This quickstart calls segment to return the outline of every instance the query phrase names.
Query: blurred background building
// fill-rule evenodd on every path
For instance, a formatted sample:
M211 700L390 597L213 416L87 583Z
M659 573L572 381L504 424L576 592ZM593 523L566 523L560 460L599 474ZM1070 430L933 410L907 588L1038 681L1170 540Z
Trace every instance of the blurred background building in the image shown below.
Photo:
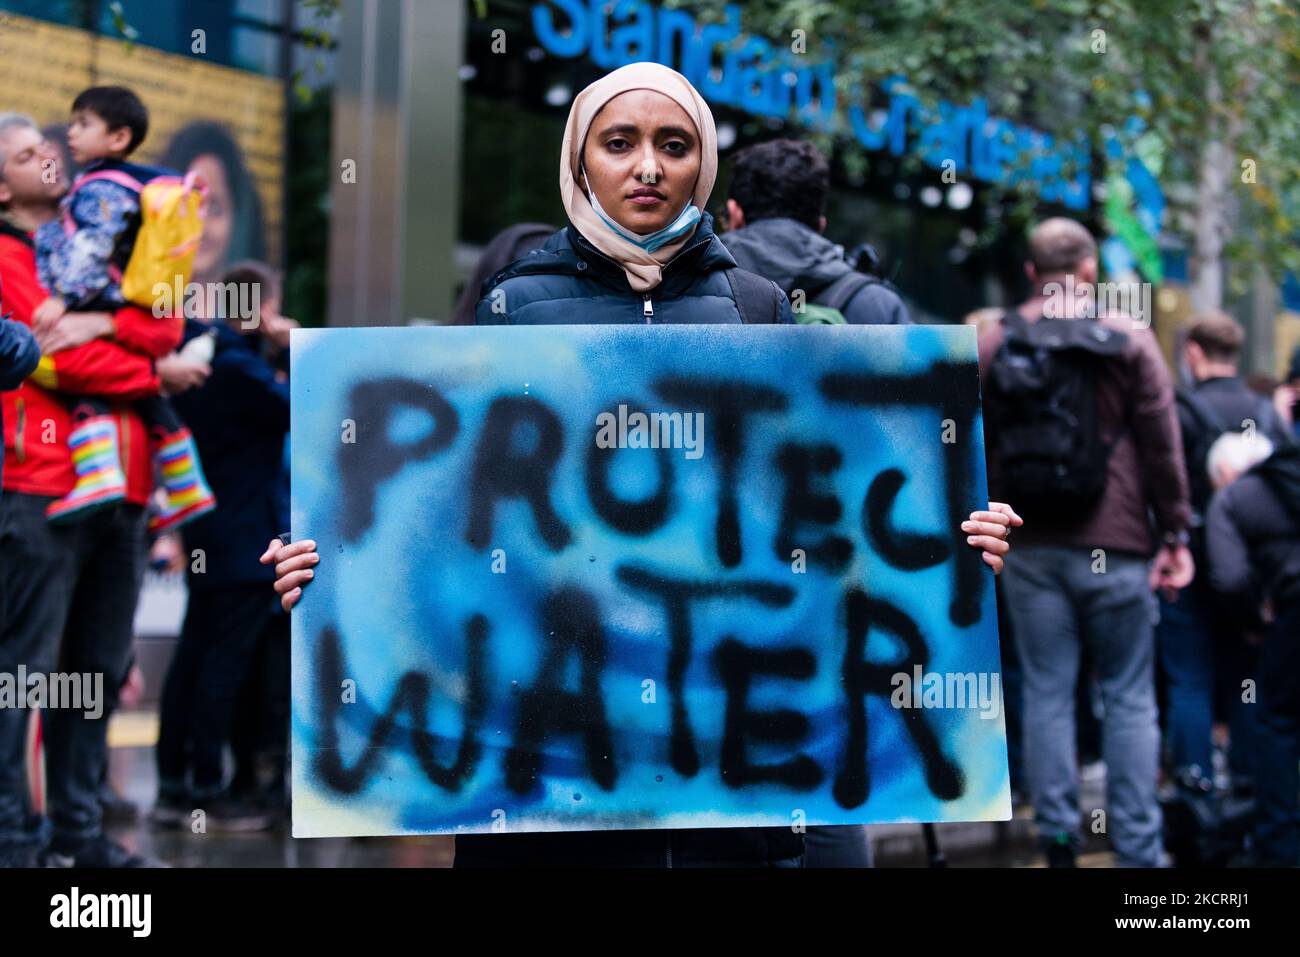
M561 223L563 214L554 181L565 117L573 95L600 74L642 55L642 34L654 57L682 70L704 41L707 63L695 79L716 112L723 166L712 201L715 214L724 207L729 157L743 145L777 136L812 135L833 156L828 235L850 249L869 242L880 253L881 271L898 285L919 321L955 322L976 308L1014 303L1025 292L1023 235L1030 220L1059 212L1085 220L1101 236L1108 278L1152 281L1155 326L1170 359L1181 328L1190 313L1189 249L1162 226L1171 216L1154 174L1138 159L1109 169L1101 143L1055 143L1026 116L993 117L980 96L941 116L910 114L908 97L874 90L866 113L856 118L843 88L848 68L825 51L809 57L829 64L810 78L789 76L796 110L772 111L739 89L744 79L725 74L723 52L766 41L749 28L744 8L716 3L610 4L573 0L411 3L400 0L341 0L339 24L333 171L356 158L359 190L335 175L331 264L331 322L442 321L482 246L501 229L522 221ZM1247 369L1281 376L1300 335L1300 284L1236 262L1228 265L1225 304L1248 328ZM941 176L939 144L967 149L969 161L955 178ZM837 73L839 112L821 110L828 77ZM1108 187L1132 195L1126 206L1106 203ZM998 143L1007 139L1032 148L1019 153ZM1060 189L1042 189L1043 176L1059 178ZM769 36L773 49L786 40Z
M787 76L796 108L779 114L739 89L744 80L725 71L725 49L787 40L759 35L742 8L702 2L600 4L586 0L131 0L0 0L0 98L5 109L25 109L44 123L63 123L73 95L91 82L125 82L141 91L155 118L143 160L188 164L205 155L223 168L233 244L220 258L263 257L286 271L286 312L308 324L383 324L444 321L482 246L499 230L521 221L562 222L555 170L567 107L576 91L605 71L638 56L641 28L654 55L680 68L709 47L701 87L717 116L723 167L713 201L715 215L724 206L729 158L738 147L779 135L812 135L831 154L833 177L828 234L849 249L870 242L919 321L954 322L978 307L1013 303L1023 292L1023 226L1034 217L1060 212L1083 219L1101 235L1114 231L1104 257L1112 278L1133 270L1143 253L1107 216L1100 144L1055 143L1026 116L994 116L979 97L939 116L920 116L906 96L873 90L867 110L855 117L844 80L852 71L811 40L808 76ZM1238 265L1225 302L1249 330L1247 366L1279 376L1300 336L1300 283ZM1163 229L1164 197L1138 164L1130 226L1156 258L1155 325L1169 356L1188 312L1188 251ZM998 145L1000 139L1047 146L1047 166ZM938 159L955 144L970 154L955 175L943 176ZM1060 190L1021 189L1046 171L1060 179Z

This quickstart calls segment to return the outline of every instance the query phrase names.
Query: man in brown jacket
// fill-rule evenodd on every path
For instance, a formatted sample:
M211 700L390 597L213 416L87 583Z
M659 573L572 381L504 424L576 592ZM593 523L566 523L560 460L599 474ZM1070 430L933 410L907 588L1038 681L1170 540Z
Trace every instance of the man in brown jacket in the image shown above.
M1109 449L1104 490L1096 507L1080 513L1027 519L1003 574L1004 593L1024 674L1024 754L1040 838L1053 865L1071 866L1082 839L1075 746L1075 694L1081 651L1086 642L1097 672L1104 704L1104 749L1108 791L1106 828L1122 866L1158 866L1161 861L1161 818L1155 792L1159 744L1154 678L1155 588L1171 594L1191 582L1194 566L1186 543L1189 514L1187 483L1170 379L1152 331L1127 317L1106 315L1095 320L1128 336L1124 353L1102 361L1096 384L1097 415L1102 438ZM1044 221L1031 232L1028 272L1036 293L1016 310L1031 325L1045 315L1091 322L1097 273L1097 246L1086 228L1073 220L1057 218ZM1004 322L985 327L979 341L982 383L1006 335ZM995 499L1004 492L996 453L997 413L988 409L989 485ZM1085 290L1085 297L1061 296L1061 289Z

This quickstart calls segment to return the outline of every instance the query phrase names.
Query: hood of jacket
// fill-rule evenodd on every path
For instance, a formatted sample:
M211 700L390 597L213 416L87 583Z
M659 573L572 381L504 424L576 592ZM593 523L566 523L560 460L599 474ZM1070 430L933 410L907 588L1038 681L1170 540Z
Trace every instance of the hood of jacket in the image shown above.
M812 296L852 269L844 258L844 249L802 223L789 218L777 217L761 219L738 230L725 233L721 239L741 267L770 279L789 294L792 289L802 289Z

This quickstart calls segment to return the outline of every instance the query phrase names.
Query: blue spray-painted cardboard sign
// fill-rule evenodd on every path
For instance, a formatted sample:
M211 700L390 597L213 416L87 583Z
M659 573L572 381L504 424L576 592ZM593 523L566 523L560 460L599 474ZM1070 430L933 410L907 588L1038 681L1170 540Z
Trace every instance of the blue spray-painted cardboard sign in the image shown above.
M970 327L738 326L313 329L292 334L293 536L316 540L322 560L293 617L293 816L295 836L817 824L1008 819L1010 808L992 575L958 529L960 520L986 502L975 336Z

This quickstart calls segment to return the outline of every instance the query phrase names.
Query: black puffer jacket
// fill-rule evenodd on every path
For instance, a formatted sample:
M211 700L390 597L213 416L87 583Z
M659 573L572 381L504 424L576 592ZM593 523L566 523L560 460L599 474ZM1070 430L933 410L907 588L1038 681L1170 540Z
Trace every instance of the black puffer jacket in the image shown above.
M684 248L663 269L661 285L644 294L633 291L621 266L595 248L571 225L555 233L543 246L484 281L476 315L477 325L622 324L707 324L740 323L742 319L727 271L740 268L713 231L711 214L705 213ZM768 321L793 322L788 299L774 283L766 306L772 314Z
M1300 599L1300 527L1258 470L1252 470L1216 494L1210 503L1207 520L1207 543L1210 562L1210 582L1213 588L1227 599L1248 607L1269 596L1278 605L1291 605Z
M712 230L712 217L704 214L690 242L664 267L662 284L645 297L631 289L621 266L598 251L572 225L554 234L543 247L486 280L476 314L477 325L514 324L738 323L742 321L726 271L739 268ZM804 850L803 836L789 827L747 828L624 830L553 833L468 835L456 837L456 867L544 866L549 867L739 867L800 866ZM788 299L771 282L771 307L780 322L793 322Z

